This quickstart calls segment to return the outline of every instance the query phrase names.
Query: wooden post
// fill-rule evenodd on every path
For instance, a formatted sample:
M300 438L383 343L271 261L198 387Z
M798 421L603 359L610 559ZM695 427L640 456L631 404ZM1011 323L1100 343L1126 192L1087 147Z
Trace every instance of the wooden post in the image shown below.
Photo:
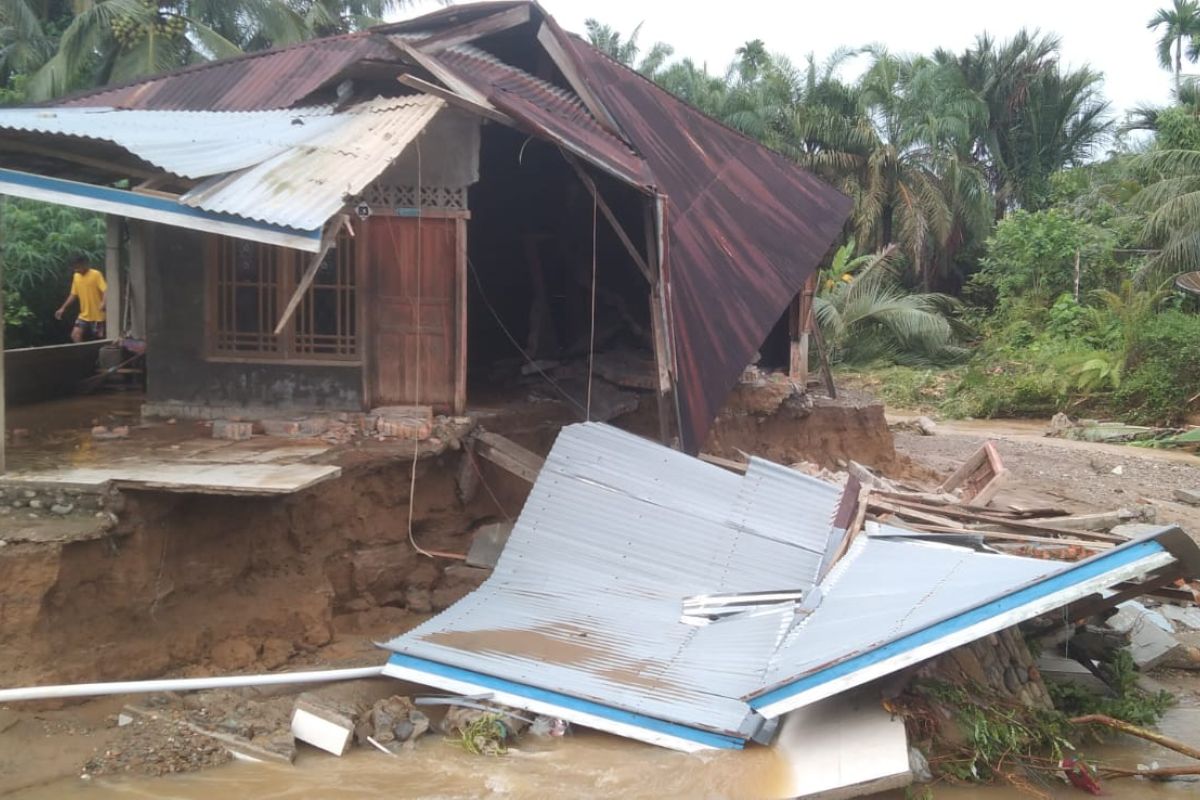
M106 316L109 339L118 339L123 335L122 326L123 321L122 316L123 284L121 268L121 217L109 214L106 218L105 278L108 288L106 294Z
M460 218L456 220L456 285L455 320L456 324L455 359L455 377L453 407L455 415L463 415L466 409L467 397L468 320L467 297L468 266L467 261L467 241L468 227L465 219Z
M655 198L644 207L644 223L646 243L647 263L653 279L650 289L649 307L656 371L656 394L660 439L664 444L671 445L674 437L672 420L676 417L673 399L673 366L661 264L657 221L653 204L659 202Z
M136 220L128 220L129 229L128 256L129 261L127 278L130 290L129 295L131 301L129 335L136 339L145 339L147 335L146 326L146 295L147 287L146 264L146 223Z
M809 336L813 324L812 311L816 280L815 272L806 281L801 293L794 298L789 310L790 355L789 377L803 389L807 388L809 372Z

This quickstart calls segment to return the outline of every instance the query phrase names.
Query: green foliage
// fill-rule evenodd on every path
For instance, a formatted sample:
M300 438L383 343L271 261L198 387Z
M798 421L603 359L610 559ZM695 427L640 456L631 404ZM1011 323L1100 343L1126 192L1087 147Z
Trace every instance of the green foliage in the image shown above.
M1172 425L1181 422L1189 410L1188 403L1200 386L1200 316L1169 309L1148 318L1138 331L1137 340L1130 349L1125 377L1114 397L1117 406L1125 410L1131 422Z
M1056 708L1069 717L1097 714L1105 715L1139 726L1154 725L1175 701L1170 693L1162 691L1152 694L1140 690L1136 685L1138 673L1128 650L1120 650L1113 662L1100 666L1113 688L1113 696L1105 696L1072 682L1050 683L1047 687Z
M62 329L52 317L52 312L66 295L70 282L69 260L75 253L83 253L96 263L103 262L105 225L102 215L27 200L5 199L0 210L4 231L3 260L5 303L6 347L33 346L63 341Z
M500 756L507 752L506 740L508 735L508 731L500 714L482 714L455 731L459 737L449 740L467 752L475 755Z
M1106 275L1112 266L1113 237L1108 231L1081 221L1057 209L1035 212L1017 211L1001 222L986 243L987 250L979 271L973 278L973 284L991 294L1000 306L1020 298L1030 302L1043 303L1064 293L1073 292L1076 254L1080 257L1081 285L1085 289L1099 285L1097 276Z
M1175 107L1160 111L1157 115L1156 122L1157 134L1156 147L1166 150L1200 150L1200 121L1191 110L1180 107Z
M926 680L916 684L916 692L931 699L952 712L965 738L954 758L937 759L936 769L960 780L985 782L997 779L1010 779L1015 767L1031 763L1044 763L1047 759L1060 760L1064 750L1074 750L1069 740L1072 730L1064 715L1058 712L1012 704L995 698L984 687L973 687L970 692L962 687L938 681Z
M896 256L897 250L890 248L862 263L858 276L848 280L830 280L833 285L815 299L814 313L824 335L834 361L856 363L885 360L912 365L950 362L961 359L965 352L957 343L956 333L950 318L957 308L957 302L945 295L909 292L900 285L889 268ZM849 269L849 261L840 268Z

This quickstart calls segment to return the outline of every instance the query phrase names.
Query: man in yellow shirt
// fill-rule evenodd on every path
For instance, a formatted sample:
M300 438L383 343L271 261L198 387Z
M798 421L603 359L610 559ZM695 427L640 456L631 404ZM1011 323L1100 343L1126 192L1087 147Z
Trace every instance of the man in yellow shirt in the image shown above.
M71 333L71 340L77 343L85 340L106 339L105 295L107 290L107 284L103 273L90 267L85 256L79 255L72 259L71 264L74 273L69 294L55 314L56 319L61 319L72 302L78 300L80 310Z

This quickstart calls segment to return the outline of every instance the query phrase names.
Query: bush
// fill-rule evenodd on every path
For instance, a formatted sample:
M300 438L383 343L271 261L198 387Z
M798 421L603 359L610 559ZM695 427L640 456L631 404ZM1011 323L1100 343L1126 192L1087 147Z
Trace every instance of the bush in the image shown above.
M1124 378L1114 397L1115 403L1128 414L1130 421L1152 424L1172 425L1181 422L1187 414L1189 400L1200 391L1200 317L1175 310L1158 313L1146 321L1130 351Z
M1021 299L1047 305L1051 298L1073 291L1076 253L1080 254L1082 291L1102 285L1114 266L1112 251L1116 243L1114 236L1107 230L1080 220L1063 211L1051 209L1039 212L1017 211L1000 223L986 243L987 253L972 281L976 293L990 294L991 298L999 307Z

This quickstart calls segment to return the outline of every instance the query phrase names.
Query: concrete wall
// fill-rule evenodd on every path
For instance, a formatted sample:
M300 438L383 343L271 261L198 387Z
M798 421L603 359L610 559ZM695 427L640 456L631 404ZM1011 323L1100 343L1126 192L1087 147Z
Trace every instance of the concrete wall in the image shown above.
M147 242L147 400L149 404L178 404L182 407L215 407L227 409L298 411L318 409L357 410L362 407L362 373L360 367L295 365L283 363L232 363L205 359L205 313L204 234L170 226L146 226Z
M107 341L90 342L8 350L4 352L5 381L4 385L6 402L14 405L42 401L74 394L83 380L96 374L98 351Z

